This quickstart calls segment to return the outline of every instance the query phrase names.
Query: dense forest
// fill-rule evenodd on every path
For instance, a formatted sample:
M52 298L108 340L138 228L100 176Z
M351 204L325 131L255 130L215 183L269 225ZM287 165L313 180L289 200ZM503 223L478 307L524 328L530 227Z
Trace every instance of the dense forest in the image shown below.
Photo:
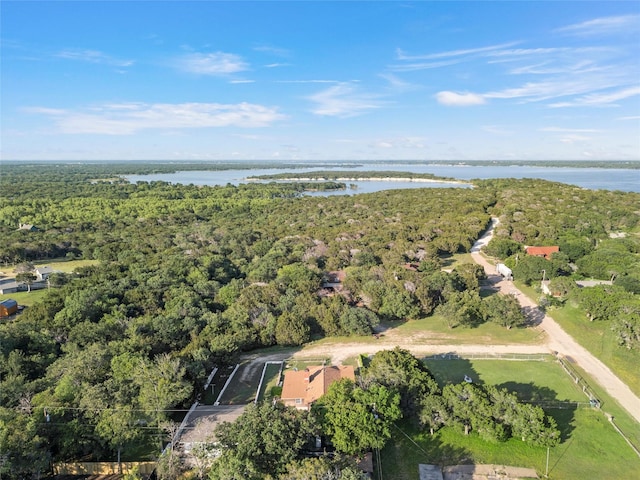
M159 171L176 165L54 165L3 165L0 202L0 264L29 272L34 262L58 258L96 260L98 264L55 276L45 297L13 320L0 325L0 442L6 457L2 472L19 478L28 472L46 471L50 461L84 458L113 458L116 452L170 419L172 409L187 406L212 366L232 362L241 352L272 345L300 345L322 336L370 334L380 321L417 319L441 312L452 328L494 321L509 328L525 324L517 302L508 297L481 297L478 288L485 272L474 264L460 265L449 272L442 270L444 256L468 251L494 216L501 220L487 253L512 265L515 278L529 284L539 281L542 269L562 296L553 301L576 301L594 321L610 321L624 347L637 349L640 342L640 224L640 194L608 191L594 191L546 181L509 179L474 181L474 188L452 188L397 190L349 196L311 197L302 195L310 186L296 182L210 187L152 182L127 183L119 174ZM524 256L523 245L560 245L560 252L549 259ZM344 288L338 295L324 287L328 272L345 271ZM587 277L614 282L591 289L576 289L574 280ZM423 409L416 413L427 428L437 426L433 416ZM486 425L488 437L505 435ZM467 392L485 398L496 392ZM18 229L21 224L34 225L34 230Z

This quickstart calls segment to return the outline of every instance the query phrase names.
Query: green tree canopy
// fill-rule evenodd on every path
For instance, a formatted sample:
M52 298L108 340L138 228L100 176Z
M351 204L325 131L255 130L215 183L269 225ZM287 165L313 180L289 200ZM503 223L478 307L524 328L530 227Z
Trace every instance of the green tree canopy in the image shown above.
M380 384L372 384L366 389L358 387L350 380L344 379L332 384L325 395L313 404L313 410L319 416L324 432L330 435L332 443L338 451L348 454L359 454L373 448L382 448L391 436L391 427L394 422L401 417L400 396L395 389L390 389Z

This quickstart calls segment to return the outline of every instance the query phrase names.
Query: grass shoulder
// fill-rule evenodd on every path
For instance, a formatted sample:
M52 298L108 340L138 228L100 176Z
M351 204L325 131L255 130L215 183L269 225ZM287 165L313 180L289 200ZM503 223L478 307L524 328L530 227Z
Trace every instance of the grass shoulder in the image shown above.
M609 367L636 395L640 395L640 373L637 367L640 363L640 351L626 349L618 345L615 334L611 329L611 321L598 321L590 322L581 310L570 303L562 307L549 309L547 313L559 323L565 331L590 352Z

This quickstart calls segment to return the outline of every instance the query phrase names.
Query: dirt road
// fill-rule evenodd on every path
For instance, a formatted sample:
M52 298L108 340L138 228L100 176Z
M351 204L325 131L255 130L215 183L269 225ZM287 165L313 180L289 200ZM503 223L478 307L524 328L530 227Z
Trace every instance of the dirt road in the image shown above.
M417 356L424 356L440 354L476 355L505 354L549 354L549 349L543 345L519 345L515 344L499 345L440 345L418 344L404 340L395 341L391 338L382 337L376 344L352 343L344 343L332 345L323 344L316 346L310 345L295 354L293 358L318 358L331 357L333 363L341 363L348 358L354 357L360 354L373 354L382 350L388 350L399 347L409 351Z
M495 267L480 253L482 246L486 245L492 237L494 228L498 223L497 219L493 219L489 229L476 243L472 248L471 255L475 262L483 266L487 275L495 288L499 289L501 293L516 295L521 305L547 335L546 347L548 351L557 352L562 355L570 357L602 387L631 415L640 423L640 398L633 393L626 384L619 379L609 368L579 344L568 334L549 316L545 314L538 308L537 304L515 287L511 281L506 281L496 274Z

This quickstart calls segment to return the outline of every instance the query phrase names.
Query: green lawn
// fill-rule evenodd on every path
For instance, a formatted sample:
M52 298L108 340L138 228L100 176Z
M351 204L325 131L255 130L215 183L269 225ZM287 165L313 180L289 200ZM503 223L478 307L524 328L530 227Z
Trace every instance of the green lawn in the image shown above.
M92 265L96 265L100 262L96 260L70 260L68 261L61 260L57 261L34 262L34 265L38 266L45 265L49 266L56 270L67 273L71 273L77 268ZM4 295L0 295L0 301L8 299L13 299L17 301L19 305L31 306L40 301L47 294L47 289L40 289L29 292L18 292ZM15 276L14 267L9 267L2 270L7 277Z
M443 268L447 270L453 269L460 265L468 263L473 264L475 263L470 253L462 253L460 254L445 255L441 257Z
M36 267L41 266L50 266L54 270L66 273L71 273L77 268L93 265L99 265L99 260L66 260L61 258L56 260L41 261L33 262ZM8 276L14 276L14 267L8 267L2 271Z
M638 396L640 393L640 350L628 350L618 345L615 335L612 331L610 321L600 321L590 322L581 310L574 306L569 304L559 308L552 308L548 312L574 339L609 367Z
M467 374L474 382L501 386L517 393L521 400L530 401L571 401L586 402L587 398L558 364L554 361L552 356L548 356L548 360L544 361L475 360L460 359L456 360L439 360L429 359L425 362L439 384L460 383Z
M458 327L452 329L448 327L444 318L437 314L427 318L402 322L388 323L384 326L391 328L399 334L410 336L420 333L427 335L431 334L429 342L435 344L536 344L543 342L542 334L539 330L529 328L517 328L507 329L491 322L486 323L474 328Z
M266 369L264 379L260 391L258 395L258 401L269 400L273 397L274 388L277 388L280 379L280 375L281 363L270 363L266 365Z
M406 421L394 430L392 439L382 451L383 472L393 472L393 479L418 480L418 463L449 465L461 463L488 463L535 468L541 477L546 473L546 448L532 447L515 438L499 444L485 442L473 433L467 436L451 428L442 429L432 437L428 433L420 432ZM562 432L562 444L550 450L549 463L549 479L573 480L616 478L633 478L640 469L640 459L611 426L603 412L587 407L575 409L552 409L547 412L555 418ZM427 364L440 383L457 382L461 375L468 374L478 381L500 385L517 392L523 398L555 399L585 402L586 398L559 366L551 360L536 362L480 360L428 360ZM616 406L612 405L614 415L621 415L619 422L626 427L633 426L632 420ZM610 399L603 394L605 405L609 405Z
M0 295L0 301L3 301L7 299L12 299L17 301L19 305L31 306L40 301L47 293L47 289L42 289L38 290L34 290L31 292L19 292L8 294Z

